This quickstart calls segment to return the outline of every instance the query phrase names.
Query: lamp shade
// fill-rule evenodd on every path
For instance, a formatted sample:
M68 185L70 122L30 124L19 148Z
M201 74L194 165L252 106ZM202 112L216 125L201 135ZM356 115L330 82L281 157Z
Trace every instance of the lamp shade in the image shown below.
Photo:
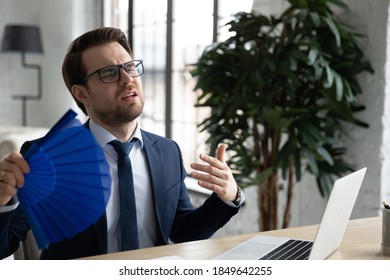
M2 52L9 51L32 52L35 53L43 53L43 50L41 41L40 30L38 26L24 25L6 25L4 31L1 49Z

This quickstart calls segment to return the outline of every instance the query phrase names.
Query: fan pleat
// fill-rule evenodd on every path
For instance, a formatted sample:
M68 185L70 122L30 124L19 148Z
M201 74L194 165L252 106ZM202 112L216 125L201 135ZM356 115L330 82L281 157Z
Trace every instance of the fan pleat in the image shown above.
M32 165L30 165L30 171L25 177L25 186L33 186L31 187L23 188L23 191L19 192L19 196L21 195L27 197L26 201L30 206L34 204L38 201L44 198L51 193L54 187L55 179L55 174L54 167L52 163L48 157L43 153L41 149L35 146L31 149L36 153L30 155L30 161L35 163Z

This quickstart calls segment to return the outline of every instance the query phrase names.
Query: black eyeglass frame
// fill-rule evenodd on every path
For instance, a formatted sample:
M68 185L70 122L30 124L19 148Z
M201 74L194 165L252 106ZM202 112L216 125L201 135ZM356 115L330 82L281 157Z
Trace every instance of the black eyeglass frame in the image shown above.
M97 74L99 74L99 76L100 80L104 83L113 83L119 81L121 78L121 69L123 68L130 76L134 78L135 77L141 76L144 72L143 60L132 60L121 64L115 65L111 65L100 68L89 74L82 80L80 84L82 85L86 83L88 79ZM118 78L117 80L106 82L108 81L104 81L101 75L101 71L111 67L117 67L119 71L117 72L119 73ZM126 69L125 65L129 64L130 63L135 63L133 64L137 65L136 68L140 65L142 70L139 74L135 75L131 75ZM138 62L138 66L137 64Z

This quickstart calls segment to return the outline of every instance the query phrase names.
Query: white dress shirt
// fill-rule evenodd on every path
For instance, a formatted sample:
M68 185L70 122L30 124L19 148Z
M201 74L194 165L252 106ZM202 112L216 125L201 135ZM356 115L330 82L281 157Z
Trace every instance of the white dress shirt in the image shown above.
M155 245L156 241L156 224L151 185L146 157L143 148L143 142L140 128L138 126L132 137L138 139L130 153L130 158L132 165L136 203L138 232L140 248L150 247ZM110 167L110 172L112 180L111 187L111 194L106 208L108 240L108 253L120 251L121 246L120 241L120 230L119 217L120 213L119 196L119 186L117 170L117 154L112 146L108 143L117 138L106 130L90 120L90 130L103 150Z

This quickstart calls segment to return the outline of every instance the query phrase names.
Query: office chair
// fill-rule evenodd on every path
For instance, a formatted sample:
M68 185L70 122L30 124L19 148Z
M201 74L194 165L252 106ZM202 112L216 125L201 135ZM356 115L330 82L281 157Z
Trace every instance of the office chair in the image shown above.
M27 237L25 241L20 242L20 244L19 248L13 255L15 260L37 260L39 259L40 251L36 243L31 230L27 233Z

